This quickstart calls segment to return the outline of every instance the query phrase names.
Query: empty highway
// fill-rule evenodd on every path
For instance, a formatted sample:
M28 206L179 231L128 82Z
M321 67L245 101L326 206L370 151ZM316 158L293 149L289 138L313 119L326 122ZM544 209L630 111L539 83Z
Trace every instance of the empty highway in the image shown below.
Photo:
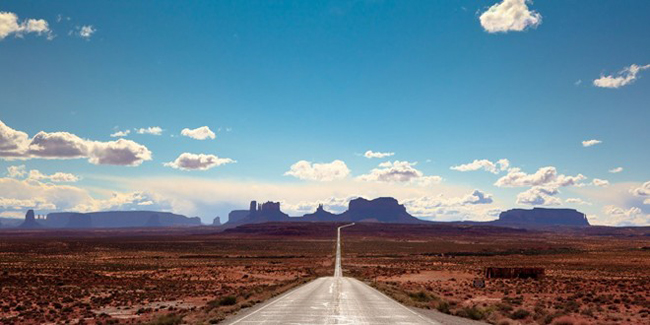
M373 288L358 280L351 278L343 277L341 266L341 229L355 225L351 224L337 228L337 236L335 266L334 275L330 277L322 277L290 291L268 302L245 311L226 321L225 324L349 324L369 325L394 324L453 324L476 323L456 317L451 323L446 321L440 322L425 316L399 303ZM454 318L447 315L442 316L447 319Z

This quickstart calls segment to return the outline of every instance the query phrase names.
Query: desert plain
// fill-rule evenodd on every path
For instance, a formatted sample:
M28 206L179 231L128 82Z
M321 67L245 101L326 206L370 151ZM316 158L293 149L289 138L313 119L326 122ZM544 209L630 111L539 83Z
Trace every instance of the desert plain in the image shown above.
M240 311L321 276L332 275L334 264L336 223L271 223L245 225L230 229L207 227L166 229L82 230L4 230L0 237L0 324L138 324L215 324ZM342 231L343 274L364 281L406 305L495 324L649 324L650 318L650 229L590 227L585 229L533 230L457 225L409 225L361 223ZM486 278L485 269L491 267L544 269L544 275L537 278Z

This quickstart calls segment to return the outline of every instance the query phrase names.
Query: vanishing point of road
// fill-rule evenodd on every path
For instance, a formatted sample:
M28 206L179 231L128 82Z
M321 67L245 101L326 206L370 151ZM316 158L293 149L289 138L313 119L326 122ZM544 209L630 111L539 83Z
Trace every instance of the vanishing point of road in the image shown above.
M422 324L476 324L476 322L443 314L426 316L397 302L377 290L358 280L343 276L341 266L341 229L355 225L351 223L337 228L337 237L334 275L330 277L322 277L303 285L267 302L245 311L226 321L225 324L238 324L242 325L261 324L302 324L307 325L326 324L371 325L394 324L404 325L409 324L417 325ZM444 319L441 321L435 320L436 316Z

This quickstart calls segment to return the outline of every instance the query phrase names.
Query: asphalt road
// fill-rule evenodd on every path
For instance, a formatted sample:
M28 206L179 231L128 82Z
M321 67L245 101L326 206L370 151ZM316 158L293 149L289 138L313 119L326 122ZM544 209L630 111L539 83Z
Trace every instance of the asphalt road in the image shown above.
M342 276L340 238L341 229L355 224L351 224L340 227L337 231L337 245L334 277L322 277L290 291L265 303L244 311L223 323L228 324L302 324L306 325L317 324L350 324L367 325L397 324L401 325L412 324L475 324L475 322L459 318L441 314L442 322L436 320L436 313L425 316L418 312L399 303L373 288L358 280Z

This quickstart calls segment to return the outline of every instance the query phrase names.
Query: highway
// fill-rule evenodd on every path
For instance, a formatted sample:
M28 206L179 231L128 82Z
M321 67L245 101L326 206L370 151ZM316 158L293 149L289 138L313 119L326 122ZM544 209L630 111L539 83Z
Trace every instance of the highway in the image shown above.
M290 291L270 301L247 310L224 322L224 324L302 324L306 325L317 324L348 324L369 325L396 324L400 325L413 324L444 324L429 317L426 317L388 297L377 290L356 279L343 276L341 265L341 229L355 225L349 224L338 228L337 233L336 254L334 275L330 277L322 277ZM457 318L452 324L475 323ZM447 319L452 316L444 315Z

